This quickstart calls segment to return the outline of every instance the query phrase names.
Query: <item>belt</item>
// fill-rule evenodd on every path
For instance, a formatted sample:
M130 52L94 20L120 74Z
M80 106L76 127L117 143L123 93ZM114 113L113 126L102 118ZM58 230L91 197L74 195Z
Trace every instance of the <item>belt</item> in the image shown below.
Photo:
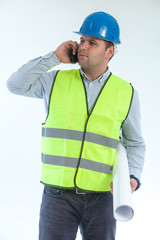
M47 186L46 184L45 188L54 189L54 191L59 192L68 192L66 191L70 192L80 195L90 194L88 193L92 194L97 192L90 192L84 191L80 189L76 188L69 189L69 188L64 189L52 187L53 186ZM106 193L111 194L111 192L109 191L107 192L103 192ZM47 192L47 189L46 190Z
M64 191L62 192L67 192L67 191L78 194L82 194L83 195L89 193L89 192L84 191L77 188L70 189L68 188L65 189L53 187L51 186L47 186L47 185L44 187L48 188L46 187L53 189L57 192Z
M62 192L71 192L76 194L80 194L83 195L88 193L84 191L77 188L68 189L70 188L66 189L68 188L64 189L58 188L51 186L45 185L45 187L44 191L50 193L59 193L60 194Z

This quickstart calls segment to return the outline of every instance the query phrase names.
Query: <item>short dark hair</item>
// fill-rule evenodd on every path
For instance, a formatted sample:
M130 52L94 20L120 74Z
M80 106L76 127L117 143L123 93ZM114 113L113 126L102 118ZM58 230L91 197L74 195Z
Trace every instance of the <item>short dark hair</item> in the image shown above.
M107 49L108 48L112 46L114 46L113 42L109 41L106 41L105 39L106 47L106 51Z

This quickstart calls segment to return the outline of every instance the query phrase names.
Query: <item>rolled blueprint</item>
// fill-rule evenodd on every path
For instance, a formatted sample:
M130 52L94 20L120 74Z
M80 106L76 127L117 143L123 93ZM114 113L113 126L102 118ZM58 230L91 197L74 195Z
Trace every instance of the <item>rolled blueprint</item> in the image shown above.
M123 222L128 221L132 218L134 214L133 207L132 195L130 183L130 178L129 173L127 156L125 148L123 147L121 143L118 143L117 155L113 169L113 206L114 216L116 220L123 221Z

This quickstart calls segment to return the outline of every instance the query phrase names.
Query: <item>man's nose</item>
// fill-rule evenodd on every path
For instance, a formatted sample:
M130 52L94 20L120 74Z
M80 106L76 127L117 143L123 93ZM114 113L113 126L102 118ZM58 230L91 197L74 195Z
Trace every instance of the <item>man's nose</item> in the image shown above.
M89 44L87 41L85 41L80 44L80 48L83 50L88 50Z

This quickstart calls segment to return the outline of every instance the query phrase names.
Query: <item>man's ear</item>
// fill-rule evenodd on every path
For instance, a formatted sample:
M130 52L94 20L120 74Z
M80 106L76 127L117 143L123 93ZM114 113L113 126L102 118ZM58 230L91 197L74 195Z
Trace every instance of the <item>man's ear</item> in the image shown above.
M114 50L115 50L114 46L112 46L108 48L109 56L110 59L114 54Z
M111 46L107 48L106 51L105 59L108 61L111 59L114 54L115 49L114 46Z

